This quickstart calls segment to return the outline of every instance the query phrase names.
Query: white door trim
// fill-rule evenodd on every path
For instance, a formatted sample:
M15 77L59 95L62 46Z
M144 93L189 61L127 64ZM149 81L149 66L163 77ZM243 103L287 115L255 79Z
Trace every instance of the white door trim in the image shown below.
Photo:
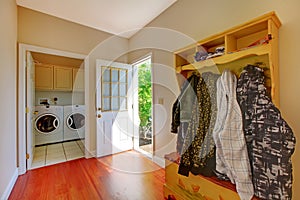
M19 175L25 173L27 169L26 168L26 103L26 51L30 51L61 56L69 57L79 59L84 59L85 65L84 63L85 69L85 105L88 100L87 98L89 93L88 86L88 69L88 56L83 54L79 54L75 53L58 50L30 45L21 43L19 44L18 67L18 128L17 126L18 132L18 143ZM90 124L86 123L86 133L85 145L86 149L90 150L89 131L89 125ZM86 111L87 121L89 115L88 108ZM87 158L89 156L87 150L85 154Z

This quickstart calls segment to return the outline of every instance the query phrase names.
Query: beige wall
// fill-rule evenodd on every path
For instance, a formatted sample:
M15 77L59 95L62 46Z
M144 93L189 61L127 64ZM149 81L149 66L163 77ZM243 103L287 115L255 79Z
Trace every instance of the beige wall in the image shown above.
M17 174L16 135L16 125L17 127L16 118L16 107L17 103L16 99L17 85L16 60L17 18L17 10L14 0L0 0L0 24L1 28L0 35L0 67L1 71L0 76L0 83L1 99L0 110L2 114L0 116L0 136L1 134L0 144L0 199L6 199L10 193L9 186L14 183L12 182Z
M18 42L28 44L61 50L84 54L88 54L97 44L111 36L111 34L90 28L55 17L38 12L25 8L18 6Z
M87 108L90 114L87 118L87 120L90 126L87 132L90 133L90 140L88 141L90 148L89 150L92 154L96 152L96 136L95 103L96 81L96 72L95 67L96 63L96 59L112 60L122 62L127 62L127 58L126 54L128 51L128 39L121 38L116 36L84 26L48 15L25 8L18 6L18 42L43 47L88 55L89 55L88 84L87 104Z
M279 55L280 71L280 91L281 111L283 116L293 129L296 139L299 139L300 129L299 117L300 107L299 101L300 97L299 80L300 69L299 65L297 48L300 46L300 23L299 25L300 17L299 10L300 6L300 2L296 0L281 1L281 0L264 1L256 0L249 1L227 0L204 1L196 0L178 0L173 6L168 9L161 15L150 23L147 27L161 27L176 31L188 35L195 40L199 40L237 25L252 19L270 11L275 11L281 20L283 25L280 29ZM293 192L294 192L293 199L300 199L300 190L295 190L300 187L300 143L297 141L296 150L292 157L294 173ZM130 39L130 43L138 43L142 41L139 39L144 37L141 32ZM168 74L157 74L159 79L164 79ZM157 38L153 36L153 42L158 43ZM169 133L165 131L166 138L168 138ZM165 40L158 40L163 43ZM167 108L171 105L165 105ZM139 47L139 44L134 45ZM167 60L162 62L168 62Z
M280 55L279 59L280 63L280 75L281 109L283 115L288 122L292 127L297 138L299 138L300 125L297 121L298 112L300 111L300 104L296 102L300 97L300 91L297 80L300 73L300 69L297 64L297 47L299 46L300 24L299 26L300 16L297 9L300 7L300 2L296 0L280 1L282 0L262 1L258 0L246 1L230 0L226 1L222 0L211 1L189 0L179 0L172 7L168 9L160 16L149 24L148 27L161 27L176 31L181 35L187 35L192 39L172 39L177 41L175 45L165 44L166 41L173 41L166 35L162 36L156 33L152 36L152 32L140 32L130 39L129 44L129 50L126 49L126 40L121 39L120 44L117 39L113 41L114 46L110 46L109 51L94 54L97 59L99 54L104 59L115 59L120 56L126 51L133 51L140 48L148 48L146 52L157 51L148 49L160 49L160 45L167 46L164 53L154 53L153 58L157 67L154 68L154 78L159 82L168 79L172 80L175 76L173 71L168 69L173 66L173 61L168 53L177 48L182 47L194 40L199 40L216 33L242 23L270 11L276 11L283 24L280 30ZM46 15L23 8L18 7L18 41L24 43L74 52L87 54L100 42L110 37L111 35ZM169 133L170 119L168 115L161 128L159 118L163 112L169 113L172 104L176 97L176 89L169 89L159 83L154 88L154 103L158 103L158 98L165 99L163 107L159 103L155 109L156 126L159 142L156 146L156 154L160 156L174 148L174 137ZM295 188L300 188L300 173L299 169L300 161L300 156L299 143L297 143L296 153L293 156L294 170L294 199L300 198L300 191L296 191ZM94 86L95 80L93 67L90 73L91 82L89 87L91 96L95 90ZM142 53L132 53L129 57L129 62L134 61L144 54ZM91 115L94 114L94 101L92 97L89 102ZM169 67L162 71L159 68L160 64ZM177 83L171 81L168 85L173 85ZM92 124L93 129L91 132L95 130L95 124ZM120 60L127 61L124 57ZM169 144L164 149L164 144ZM95 60L91 60L92 65Z

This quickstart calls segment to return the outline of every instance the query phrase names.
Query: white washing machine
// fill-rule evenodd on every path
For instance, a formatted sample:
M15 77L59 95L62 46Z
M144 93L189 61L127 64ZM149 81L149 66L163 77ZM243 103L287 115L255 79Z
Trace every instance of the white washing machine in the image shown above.
M42 105L40 106L35 106L36 116L34 124L35 145L39 145L53 143L59 142L63 141L63 106Z
M85 137L85 106L83 105L66 105L68 106L64 106L64 141L72 140L77 139L84 139Z

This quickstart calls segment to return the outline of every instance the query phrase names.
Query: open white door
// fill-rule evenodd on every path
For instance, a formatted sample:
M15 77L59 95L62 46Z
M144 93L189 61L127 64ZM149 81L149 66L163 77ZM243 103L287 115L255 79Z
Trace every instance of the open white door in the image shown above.
M96 92L97 100L96 98L97 114L97 157L119 153L133 148L133 133L132 90L132 66L127 64L120 63L102 60L97 60L96 79Z
M139 101L138 91L139 87L138 86L138 67L135 65L133 65L133 77L132 81L133 91L132 95L133 101L133 109L134 127L133 131L134 137L134 149L138 151L139 151L139 129L140 123L139 112L139 108L138 99Z
M34 152L35 140L35 136L34 138L32 127L33 129L34 119L35 99L35 65L31 54L28 50L26 53L26 122L27 126L26 127L27 150L27 169L30 169L31 167Z

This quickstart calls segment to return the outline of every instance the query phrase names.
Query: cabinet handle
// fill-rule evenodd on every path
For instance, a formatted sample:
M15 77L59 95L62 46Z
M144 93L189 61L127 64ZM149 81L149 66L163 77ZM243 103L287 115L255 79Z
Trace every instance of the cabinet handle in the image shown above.
M98 113L97 118L101 118L102 116L103 115L99 114Z

